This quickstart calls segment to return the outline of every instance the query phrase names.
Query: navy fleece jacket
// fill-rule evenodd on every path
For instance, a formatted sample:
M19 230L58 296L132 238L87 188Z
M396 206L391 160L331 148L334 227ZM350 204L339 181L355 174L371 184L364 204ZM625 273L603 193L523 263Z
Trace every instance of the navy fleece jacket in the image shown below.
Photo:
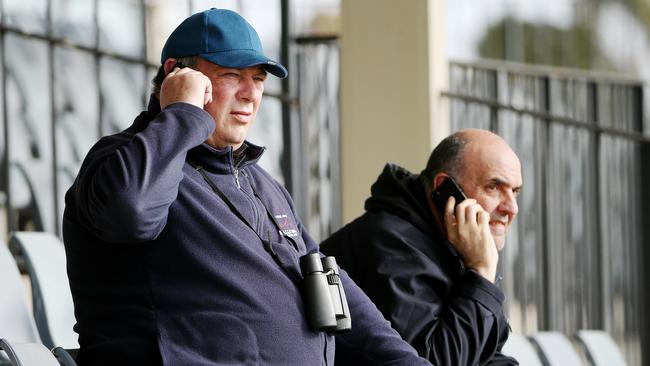
M70 281L81 348L77 359L79 366L124 364L133 365L333 365L335 349L333 336L308 330L300 288L299 256L319 249L305 231L295 212L290 195L256 163L264 149L247 143L241 159L234 163L232 149L216 150L203 143L215 127L213 120L204 110L185 103L174 103L161 112L156 98L152 97L147 111L143 112L127 130L101 139L89 152L72 187L67 191L63 227ZM352 315L353 330L340 336L343 349L353 349L373 364L410 365L427 364L389 325L376 308L346 274L341 273ZM210 187L194 166L201 166L255 230L245 224ZM283 265L283 269L265 249L260 238L269 238ZM266 209L272 214L280 227L276 228Z

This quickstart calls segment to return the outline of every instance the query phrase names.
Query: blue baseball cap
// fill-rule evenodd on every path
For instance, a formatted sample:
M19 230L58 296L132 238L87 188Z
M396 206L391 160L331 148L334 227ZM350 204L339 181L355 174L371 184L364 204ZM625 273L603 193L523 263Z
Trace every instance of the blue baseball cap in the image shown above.
M170 58L198 56L208 61L223 67L236 68L243 68L262 65L266 71L280 78L285 78L288 74L287 69L281 64L268 58L264 54L258 34L252 26L242 17L237 13L229 10L212 8L192 15L186 19L171 33L162 50L161 57L161 63Z

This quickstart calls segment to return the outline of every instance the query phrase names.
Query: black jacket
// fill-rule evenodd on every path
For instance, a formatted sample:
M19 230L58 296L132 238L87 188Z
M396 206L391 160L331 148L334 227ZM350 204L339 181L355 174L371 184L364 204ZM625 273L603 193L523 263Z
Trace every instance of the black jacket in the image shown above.
M424 188L418 176L396 165L388 164L371 189L371 196L365 203L366 213L344 227L322 243L320 251L336 257L339 264L369 296L396 330L426 358L436 365L517 365L516 360L499 353L508 336L509 327L503 312L504 295L498 287L472 270L466 270L457 254L443 237L426 202Z

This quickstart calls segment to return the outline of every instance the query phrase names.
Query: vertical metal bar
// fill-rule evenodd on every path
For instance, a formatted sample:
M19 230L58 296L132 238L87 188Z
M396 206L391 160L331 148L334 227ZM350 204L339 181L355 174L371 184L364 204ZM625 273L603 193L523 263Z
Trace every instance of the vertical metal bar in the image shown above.
M551 301L551 287L550 275L551 271L550 264L550 250L549 245L545 245L549 236L550 227L548 221L548 196L547 191L542 189L540 192L540 201L542 205L541 219L542 223L541 238L542 247L541 253L542 267L542 302L545 308L539 311L541 329L551 329L552 306ZM542 130L544 134L540 140L544 142L540 146L540 155L542 156L541 179L547 180L540 185L543 187L550 187L549 180L548 182L550 169L549 152L551 142L550 137L550 120L543 120L544 126ZM541 82L543 86L543 112L551 113L550 80L549 76L543 76Z
M591 200L594 204L594 209L590 216L589 221L595 223L592 228L595 241L594 260L590 264L596 263L600 264L595 271L590 270L596 278L596 283L601 285L594 288L596 292L590 299L589 303L593 307L592 319L596 323L587 324L588 327L602 329L604 322L603 316L604 316L603 308L605 297L602 296L605 290L604 285L605 277L609 275L602 271L609 267L602 265L606 257L605 243L601 235L599 222L601 217L601 209L602 203L600 199L600 191L601 187L600 176L600 160L601 152L602 134L594 131L588 131L590 138L590 144L593 148L593 157L590 161L592 165L593 177L585 177L593 183L593 190ZM598 94L598 84L593 81L587 83L587 119L599 125Z
M149 90L148 69L146 63L148 60L148 56L147 52L148 48L148 42L147 19L147 13L146 0L140 0L141 8L142 26L143 42L143 46L142 55L145 62L142 66L144 70L144 76L143 74L144 81L143 96L142 94L143 101L143 105L146 109L148 102L149 97L148 88Z
M641 318L640 333L641 340L639 349L647 351L641 352L643 360L641 364L646 365L650 365L650 348L650 316L646 310L650 305L650 297L647 290L645 291L640 291L639 317ZM640 173L640 187L650 187L650 172L647 168L650 164L650 143L641 143L640 151L641 150L638 170ZM639 249L642 255L639 261L641 269L641 284L646 284L650 283L650 266L646 265L650 262L650 246L646 245L641 245ZM641 214L643 215L644 208L650 207L650 190L646 189L642 189L638 192L640 196ZM646 220L646 225L642 225L642 236L640 243L645 244L650 243L650 227ZM640 115L643 115L643 106L639 103Z
M499 69L494 69L488 72L491 78L492 87L490 91L493 100L498 101L500 100L498 83L499 79ZM499 133L499 123L498 119L499 111L499 106L490 107L490 130L495 133Z
M633 105L632 116L632 130L628 132L637 133L643 133L643 123L644 125L643 116L643 87L638 85L632 87L632 101Z
M634 196L638 196L638 207L635 211L638 215L635 221L640 227L638 233L640 237L635 242L639 245L637 249L638 256L636 263L639 273L632 274L632 278L637 279L634 291L638 293L636 313L638 323L636 327L640 339L639 344L640 350L647 350L640 352L640 364L646 365L650 364L650 342L650 317L646 310L650 304L650 297L647 290L647 285L650 281L650 270L647 265L650 258L650 248L645 244L650 243L650 225L647 225L647 213L644 217L645 208L650 207L650 190L646 189L650 184L650 172L647 168L650 164L650 142L639 142L639 158L635 170L639 174L637 187L641 188L630 193ZM642 86L636 86L634 91L635 95L633 117L636 123L635 133L643 133L644 99Z
M1 61L3 73L2 78L2 87L3 118L4 144L3 184L5 190L6 196L7 226L9 232L16 230L16 222L17 218L13 209L13 205L10 192L11 192L10 181L9 177L10 173L10 163L9 134L10 130L9 126L8 105L8 99L7 92L8 88L7 81L8 70L6 57L7 51L6 42L7 32L3 29L1 34L2 38L2 44ZM6 23L6 13L2 1L0 1L1 20L3 25Z
M291 107L288 98L282 98L282 122L283 150L280 163L284 178L285 186L288 191L291 195L295 195L294 188L294 175L295 173L292 168L293 159ZM290 34L289 30L290 14L290 5L289 0L281 0L281 33L280 62L287 67L289 67L289 40ZM286 78L281 80L281 87L282 95L286 96L290 95L290 86L289 79Z
M336 41L328 45L329 49L336 54L337 57L334 62L339 62L337 69L335 100L336 110L336 124L335 129L330 128L330 131L334 130L331 136L331 149L334 160L330 164L332 184L332 193L334 201L332 209L332 214L330 230L326 235L328 236L342 226L342 202L341 162L341 132L340 85L340 52L339 43Z
M50 37L48 44L48 60L50 84L50 92L51 126L51 137L50 135L52 146L52 179L54 219L54 232L57 236L61 235L58 224L60 221L59 212L58 181L57 177L58 167L56 133L56 113L55 96L56 92L55 83L56 79L55 74L54 60L55 56L55 46ZM47 35L51 37L53 34L52 1L48 0L47 7Z
M97 125L97 138L102 136L104 120L103 112L105 107L104 102L102 87L101 76L101 57L100 52L95 52L95 70L96 82L98 93L98 115L99 119ZM94 5L93 14L95 30L95 50L100 51L100 37L99 14L99 0L94 0Z
M296 205L296 209L300 216L304 218L305 225L310 232L316 232L310 227L311 213L310 209L312 205L310 198L309 183L310 176L309 169L309 159L302 159L301 156L305 156L309 153L309 149L304 145L311 127L309 125L301 126L297 129L293 124L293 118L289 122L291 127L289 132L291 141L285 141L284 146L291 145L291 156L290 169L286 180L290 179L294 188L291 193L294 199ZM306 122L311 108L310 91L308 85L313 82L313 73L309 73L309 66L315 61L311 58L314 54L310 52L311 47L308 43L304 43L294 40L296 47L293 75L297 81L294 85L292 92L296 95L299 105L297 112L297 120Z

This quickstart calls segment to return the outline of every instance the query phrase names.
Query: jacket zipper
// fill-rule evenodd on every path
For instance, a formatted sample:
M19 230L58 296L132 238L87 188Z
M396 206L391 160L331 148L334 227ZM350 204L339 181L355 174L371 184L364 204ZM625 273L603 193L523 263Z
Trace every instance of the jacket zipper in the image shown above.
M236 182L237 188L241 190L241 188L239 180L239 169L235 168L234 171L234 175Z
M257 227L264 224L261 224L265 221L259 217L264 214L259 211L254 199L244 190L241 189L239 177L240 172L239 168L234 168L233 173L236 183L237 188L239 189L250 202L252 206L255 213L254 217L257 218L255 228L255 232L261 231L262 227ZM261 202L260 198L254 192L254 196ZM244 170L243 174L246 176L246 172ZM263 203L262 204L264 207Z

